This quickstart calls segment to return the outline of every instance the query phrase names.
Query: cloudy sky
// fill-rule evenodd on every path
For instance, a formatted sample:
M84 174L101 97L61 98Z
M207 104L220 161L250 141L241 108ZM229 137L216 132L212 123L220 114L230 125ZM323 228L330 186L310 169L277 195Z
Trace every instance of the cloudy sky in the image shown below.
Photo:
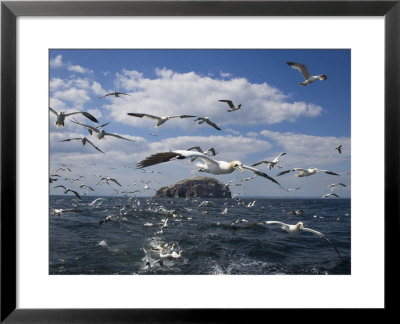
M289 193L265 178L259 177L243 183L241 179L252 176L250 172L213 176L223 182L242 184L231 188L232 193L242 196L289 197L320 197L329 191L328 184L342 182L349 188L337 189L336 193L342 197L350 197L350 114L350 50L254 50L49 50L49 104L54 110L68 112L87 111L98 119L100 124L109 123L104 129L108 132L128 138L136 142L109 137L100 140L88 133L87 129L71 122L72 117L68 117L63 128L55 127L56 115L49 113L50 174L58 174L57 181L50 184L50 194L62 194L63 190L54 186L62 184L84 195L81 182L96 190L86 195L115 195L117 191L142 190L137 196L152 196L159 187L173 184L181 179L208 174L199 172L194 163L186 160L178 160L154 166L145 170L135 169L135 163L154 153L200 146L204 150L213 146L218 153L216 159L229 161L239 160L248 165L263 160L270 160L282 152L287 152L271 171L263 164L257 168L275 178L285 188L302 188ZM157 129L153 120L128 116L130 112L163 116L184 114L210 117L222 130L217 130L206 124L199 125L191 118L169 120ZM312 75L326 74L328 78L305 87L299 85L303 79L299 72L287 65L287 61L299 62L307 65ZM293 172L277 177L278 172L289 169L312 167L330 170L340 174L336 176L321 173L298 179ZM89 144L84 145L78 140L63 142L58 141L85 136L106 154L100 153ZM243 107L239 110L227 113L228 106L219 99L229 99ZM118 179L122 187L115 184L97 184L102 175ZM126 92L129 96L98 98L113 91ZM96 124L80 115L74 115L79 122L92 126ZM145 190L141 181L146 181L151 189ZM342 155L334 148L343 145ZM58 169L67 164L71 171Z

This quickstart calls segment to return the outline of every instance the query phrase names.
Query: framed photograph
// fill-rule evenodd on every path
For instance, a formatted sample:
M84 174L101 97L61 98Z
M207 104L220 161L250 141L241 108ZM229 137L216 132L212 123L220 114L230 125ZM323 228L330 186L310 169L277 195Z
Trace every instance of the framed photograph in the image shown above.
M230 1L25 2L4 1L1 7L2 22L1 141L2 158L1 265L1 320L7 322L131 322L206 321L221 322L234 321L237 312L263 312L274 309L392 309L394 301L389 297L397 281L391 262L398 223L398 198L399 13L399 1L258 1L252 2Z

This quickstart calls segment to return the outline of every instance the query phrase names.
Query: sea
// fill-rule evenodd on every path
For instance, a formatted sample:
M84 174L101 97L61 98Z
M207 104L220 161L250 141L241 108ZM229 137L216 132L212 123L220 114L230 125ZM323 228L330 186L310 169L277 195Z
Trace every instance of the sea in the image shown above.
M65 195L59 196L51 195L49 201L49 274L54 275L84 274L89 275L244 275L351 275L351 199L325 198L287 199L250 197L230 198L143 198L123 196L102 197L82 196L79 200L73 196ZM290 233L284 231L279 224L262 224L266 221L277 221L289 224L303 222L304 226L322 233L330 242L311 232L301 231ZM54 213L53 209L64 209L61 214ZM290 213L302 209L302 214Z

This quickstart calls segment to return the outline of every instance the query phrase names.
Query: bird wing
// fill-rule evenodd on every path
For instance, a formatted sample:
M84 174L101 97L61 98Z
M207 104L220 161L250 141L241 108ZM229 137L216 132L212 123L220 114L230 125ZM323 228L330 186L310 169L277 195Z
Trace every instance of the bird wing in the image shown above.
M64 190L68 189L66 187L62 185L58 185L58 186L53 187L56 188L60 187L64 189Z
M265 164L269 164L272 162L268 161L262 161L252 164L252 166L256 166L264 163Z
M49 106L49 110L55 114L57 117L58 115L58 114L55 110L50 107Z
M287 64L293 68L298 70L306 80L310 78L311 76L311 75L308 70L306 66L302 64L298 63L291 62L287 62Z
M73 123L80 125L95 132L95 133L99 133L100 132L97 128L87 125L79 123L78 121L72 120Z
M280 154L276 157L275 158L273 161L274 162L278 162L279 158L284 155L286 155L286 153L284 152Z
M197 116L189 115L181 115L176 117L185 118L192 118Z
M348 187L346 185L342 183L339 183L337 184L345 187Z
M268 225L272 224L276 224L281 225L282 228L286 230L289 228L289 225L279 221L266 221L261 224L264 224Z
M126 93L121 92L117 92L117 94L121 94L130 96L132 96Z
M106 154L96 146L88 139L85 140L92 145L95 149L104 154Z
M279 176L280 176L295 170L297 169L289 169L291 170L286 170L281 172L276 175ZM303 170L305 169L300 169Z
M128 115L141 118L144 117L145 117L155 120L159 120L157 121L161 120L161 118L157 116L141 113L127 113Z
M68 192L72 192L73 193L80 199L81 198L78 192L75 191L70 189L65 190Z
M182 154L175 152L170 151L172 152L164 152L152 154L152 155L137 163L136 166L138 168L143 168L157 164L170 161L171 160L175 158L179 158Z
M215 149L213 148L211 148L207 150L207 152L211 152L212 156L215 156L216 154Z
M231 109L235 109L236 108L231 100L218 100L221 102L226 102L229 106Z
M103 96L99 97L99 99L112 95L114 95L114 93L109 93Z
M206 122L213 127L218 130L221 130L216 124L212 122L208 119L206 119Z
M85 112L75 112L71 113L65 114L66 117L76 114L81 114L85 116L87 118L94 122L98 123L98 121L94 116L89 113Z
M198 146L194 146L196 147L192 147L186 150L188 150L189 151L194 149L201 153L203 153L202 149Z
M128 139L119 135L115 134L107 133L105 131L104 135L112 136L117 138L126 140L134 142L136 142L136 141Z
M277 184L280 185L276 180L269 176L265 173L258 170L252 167L246 165L242 165L242 168L245 169L246 169L256 174L256 175L264 177Z
M340 175L331 171L325 170L317 170L317 172L325 172L326 174L335 175L339 176Z
M121 186L121 184L115 179L111 178L110 180L114 182L118 185Z
M74 140L82 140L82 138L78 138L80 137L76 138L72 138L58 141L59 142L64 142Z
M301 229L305 231L313 233L317 235L321 238L328 242L335 250L339 256L340 258L341 256L339 252L335 245L327 238L321 233L315 230L308 228L302 227Z

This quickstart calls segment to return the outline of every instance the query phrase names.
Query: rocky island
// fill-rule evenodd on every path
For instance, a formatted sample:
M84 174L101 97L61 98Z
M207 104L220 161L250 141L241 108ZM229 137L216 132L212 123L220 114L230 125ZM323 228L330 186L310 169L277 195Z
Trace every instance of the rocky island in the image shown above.
M201 176L188 179L184 179L176 183L176 184L160 188L156 193L154 197L164 197L187 198L191 197L208 198L231 198L231 193L228 186L214 178Z

